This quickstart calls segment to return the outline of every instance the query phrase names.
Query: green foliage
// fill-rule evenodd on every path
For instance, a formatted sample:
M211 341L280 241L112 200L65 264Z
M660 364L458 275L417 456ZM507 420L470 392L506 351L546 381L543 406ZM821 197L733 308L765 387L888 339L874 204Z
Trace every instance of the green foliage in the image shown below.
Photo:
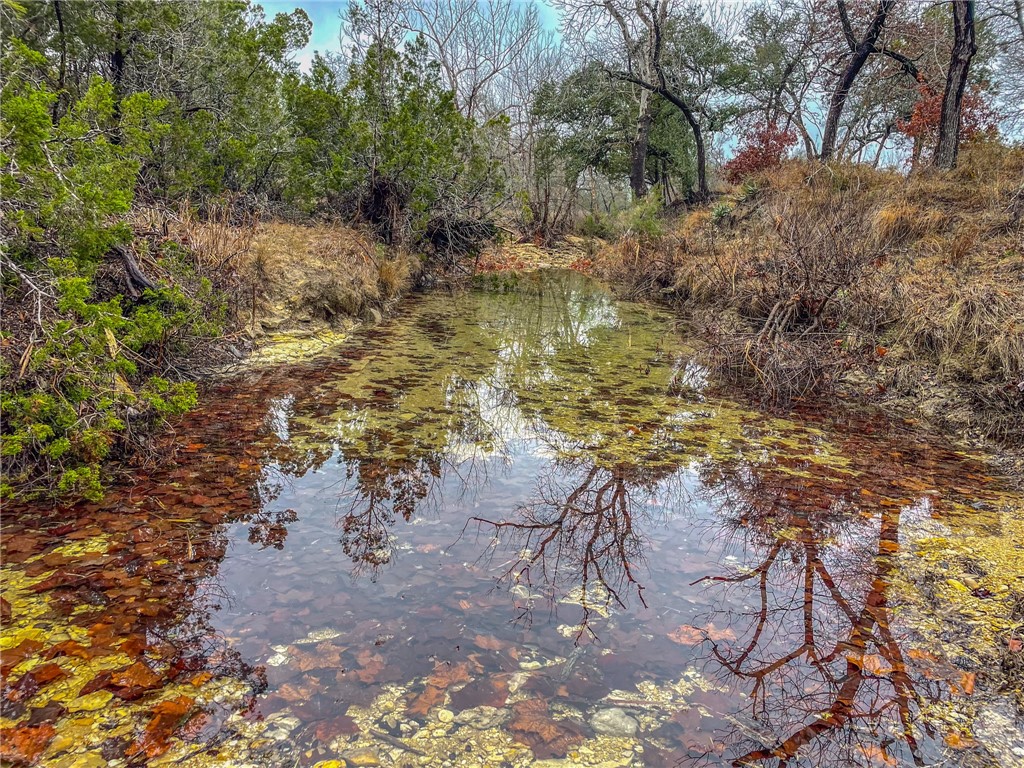
M163 261L174 284L148 292L137 303L100 286L105 259L112 247L129 245L133 234L124 217L130 210L141 168L168 126L158 118L167 104L143 92L120 98L110 82L96 76L55 122L51 110L59 97L47 85L46 59L14 39L2 61L7 75L0 97L3 179L4 334L1 454L4 460L3 496L27 500L63 497L97 498L102 492L103 463L113 452L196 403L195 385L169 382L156 375L157 361L173 355L183 336L215 333L218 315L210 286L192 278L174 255ZM182 284L200 288L186 295Z
M741 184L737 196L737 200L742 203L752 201L761 194L761 189L756 180L748 179Z
M712 222L718 225L722 224L731 214L733 210L733 206L726 202L721 202L712 207L711 212L711 216Z
M640 238L653 240L662 237L665 232L663 221L660 216L663 205L659 194L655 191L623 213L623 229L630 234Z
M289 112L297 134L286 193L294 205L307 212L327 208L370 223L386 243L427 240L433 219L457 214L471 216L492 205L500 189L500 177L481 145L480 129L457 111L452 93L442 88L437 64L428 58L426 44L421 37L404 45L378 38L342 72L318 55L309 75L288 78L285 88ZM488 130L501 130L497 124L483 127Z
M578 230L581 235L588 237L596 237L606 239L612 237L615 233L613 225L609 217L601 215L597 213L590 213L585 216L579 225Z

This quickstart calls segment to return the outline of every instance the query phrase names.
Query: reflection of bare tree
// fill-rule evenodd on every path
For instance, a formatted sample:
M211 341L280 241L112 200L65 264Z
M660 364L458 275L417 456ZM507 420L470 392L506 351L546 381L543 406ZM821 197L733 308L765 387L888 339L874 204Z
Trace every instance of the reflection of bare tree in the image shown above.
M341 541L344 553L354 562L356 574L366 570L375 573L392 559L391 530L399 519L409 522L419 504L437 489L442 475L442 463L439 456L427 454L424 458L388 462L364 458L346 465L346 487L343 491L343 497L348 497L347 507L340 515Z
M638 577L647 547L642 527L650 524L650 509L647 502L666 473L648 471L635 465L602 466L581 460L553 461L539 479L533 500L516 508L514 519L497 521L475 516L471 521L494 530L496 544L519 552L500 579L529 586L541 581L555 599L577 589L584 612L579 635L592 630L590 622L613 604L625 609L630 593L644 605L643 586ZM528 617L528 607L519 618Z
M733 766L785 766L802 761L817 765L846 765L857 750L865 760L907 750L916 765L924 764L915 729L922 695L890 625L889 590L902 510L898 504L883 503L873 515L850 515L854 492L825 480L794 481L767 468L724 472L718 467L720 484L712 491L727 527L744 534L750 549L761 552L756 563L733 575L708 576L699 581L724 585L731 594L722 603L752 604L754 608L736 614L723 609L714 616L721 625L723 615L738 639L731 648L712 642L710 652L725 681L741 682L747 690L754 731L743 727L728 739Z

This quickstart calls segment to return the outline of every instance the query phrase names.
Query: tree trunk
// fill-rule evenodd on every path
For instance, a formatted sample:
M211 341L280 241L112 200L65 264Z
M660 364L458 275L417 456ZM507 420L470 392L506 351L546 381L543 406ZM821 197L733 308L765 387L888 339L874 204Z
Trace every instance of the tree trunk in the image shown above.
M707 181L707 154L702 132L703 131L695 119L690 125L694 135L696 147L697 171L697 196L699 201L706 201L710 198L710 194Z
M697 171L697 191L695 197L696 201L702 202L711 198L707 182L707 153L701 126L690 108L684 101L667 90L659 89L659 93L682 112L693 133L696 151Z
M55 125L60 115L62 102L65 96L67 61L67 44L61 0L53 0L54 9L60 41L60 58L58 74L58 92L54 100L52 110L52 120Z
M952 7L954 26L954 41L950 63L947 75L940 120L938 141L934 157L934 166L944 169L952 169L956 165L960 141L961 117L961 109L970 63L977 49L976 43L974 18L975 4L973 0L952 0Z
M128 249L119 245L115 245L110 249L123 266L127 279L127 294L134 299L140 298L144 290L158 290L159 286L143 273L138 263Z
M659 69L656 83L625 73L606 70L611 77L630 82L662 97L682 112L693 134L696 148L697 172L697 193L689 196L696 201L707 201L710 197L707 181L707 154L702 129L699 122L686 101L667 88L665 75ZM886 0L891 3L896 0Z
M877 52L875 45L883 30L889 13L896 0L879 0L872 21L859 43L853 39L851 31L846 27L848 41L851 46L851 56L830 99L829 107L822 139L820 158L824 162L831 159L835 151L841 115L851 88L870 55ZM837 0L837 5L845 27L848 22L844 0Z
M644 89L640 89L640 104L635 137L631 148L630 171L630 184L635 201L641 200L648 192L646 180L646 158L648 149L650 133L653 121L650 102L651 91Z
M120 123L121 109L121 102L124 96L124 75L127 56L125 48L124 31L124 0L116 0L114 7L114 20L113 45L109 58L111 74L111 81L114 91L113 115L115 124ZM120 130L119 125L115 128L112 138L114 144L120 143Z

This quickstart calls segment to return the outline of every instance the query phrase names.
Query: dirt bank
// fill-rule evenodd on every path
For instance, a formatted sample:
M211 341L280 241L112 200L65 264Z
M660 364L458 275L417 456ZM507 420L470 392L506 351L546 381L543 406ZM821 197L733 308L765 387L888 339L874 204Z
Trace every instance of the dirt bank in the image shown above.
M345 340L354 328L362 324L379 322L387 313L390 306L412 287L421 266L412 255L389 253L361 231L335 224L301 225L280 222L260 223L251 245L239 260L238 269L247 287L246 307L237 359L226 370L270 364L308 357Z

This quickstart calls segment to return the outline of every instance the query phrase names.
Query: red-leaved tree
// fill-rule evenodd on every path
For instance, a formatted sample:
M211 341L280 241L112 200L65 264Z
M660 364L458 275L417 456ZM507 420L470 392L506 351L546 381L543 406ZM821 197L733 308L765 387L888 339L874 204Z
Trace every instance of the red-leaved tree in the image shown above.
M730 183L737 184L750 176L770 169L780 165L788 150L797 143L796 133L790 128L783 129L774 123L757 123L744 135L740 149L734 157L724 165L725 176Z
M913 142L913 150L910 162L912 167L916 167L935 145L938 135L943 103L943 93L932 88L926 82L918 85L919 96L908 119L897 121L897 129ZM961 107L961 119L960 138L963 143L979 137L992 134L996 131L997 115L982 92L980 86L974 85L964 94Z

